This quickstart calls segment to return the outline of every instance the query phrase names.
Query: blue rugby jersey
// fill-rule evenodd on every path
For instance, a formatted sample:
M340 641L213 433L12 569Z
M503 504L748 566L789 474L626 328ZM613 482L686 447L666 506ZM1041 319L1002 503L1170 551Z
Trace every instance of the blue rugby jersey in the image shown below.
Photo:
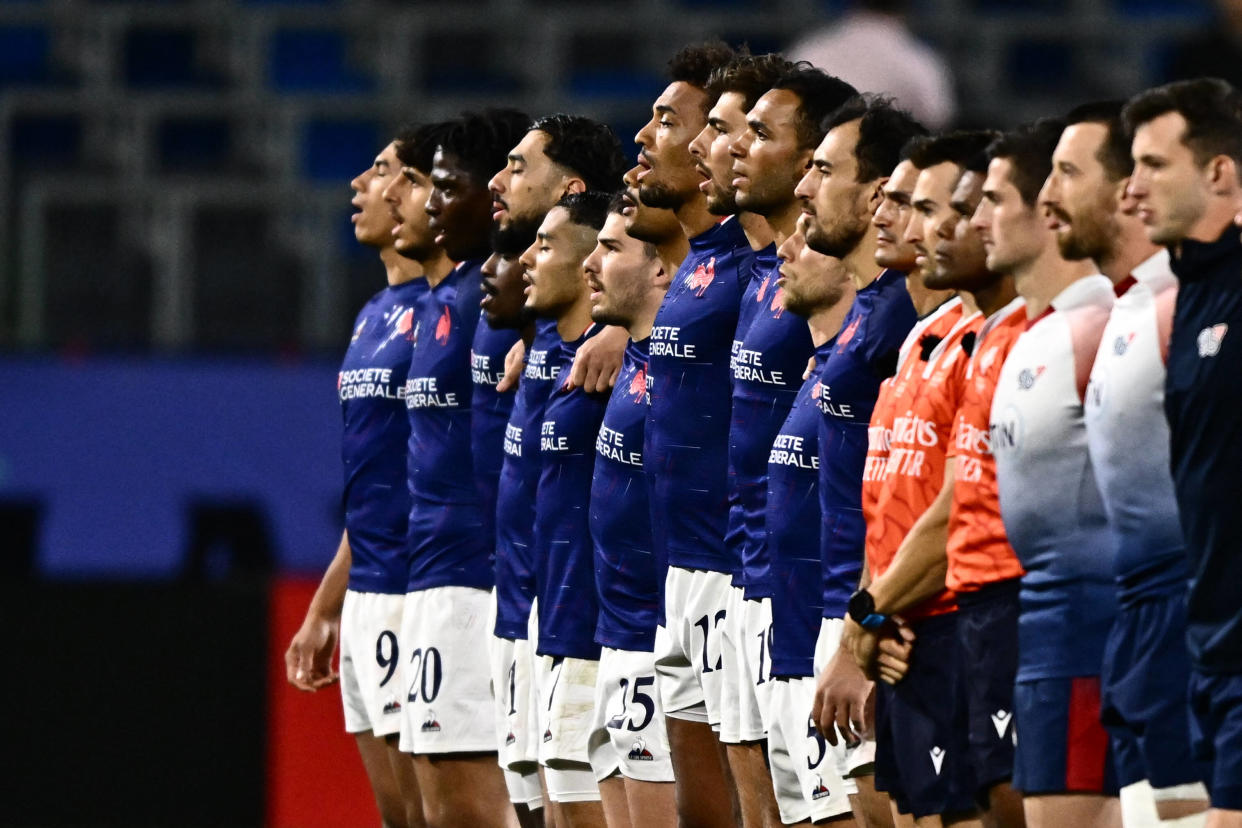
M653 552L649 505L642 454L646 415L647 341L631 341L627 345L620 374L610 396L596 441L594 476L591 486L590 524L595 553L595 574L600 606L594 640L602 646L632 651L652 651L659 612L658 566Z
M492 328L480 312L471 348L471 371L473 386L471 409L471 442L475 481L483 508L486 536L491 544L495 542L495 522L498 481L504 457L503 447L505 430L514 405L516 390L498 393L495 387L503 377L505 357L521 336L517 330Z
M474 478L471 445L472 381L470 371L470 347L479 318L478 306L481 296L479 262L463 262L430 291L423 304L406 383L405 399L410 426L408 461L411 506L409 522L410 568L407 590L413 591L442 586L463 586L490 589L493 582L491 564L492 544L486 539L483 508Z
M536 320L534 337L526 351L524 368L504 435L502 464L496 506L496 531L495 574L497 605L495 636L525 640L532 599L536 595L534 552L535 495L540 473L539 433L547 400L561 368L549 359L561 342L553 320Z
M753 291L747 291L747 298L755 307L751 312L751 322L731 360L733 387L729 447L731 502L727 547L740 571L733 584L745 588L746 598L770 597L770 591L764 586L767 564L764 548L764 525L769 451L798 393L808 361L815 351L806 320L783 309L783 289L778 287L779 262L760 275Z
M823 583L823 618L843 618L849 597L857 587L864 556L865 524L861 509L861 489L871 415L882 381L895 372L898 355L905 338L917 319L905 283L905 273L886 269L871 283L859 290L820 373L819 492L823 523L820 548Z
M1215 243L1182 241L1180 254L1170 262L1180 284L1169 347L1165 407L1170 427L1172 472L1189 560L1188 644L1196 669L1211 673L1242 673L1242 602L1238 599L1242 577L1242 522L1237 513L1242 494L1242 383L1242 251L1237 228L1230 225Z
M820 371L835 345L835 338L816 348L813 375L803 382L790 411L771 446L768 459L765 513L769 567L764 586L772 598L772 630L769 652L772 676L812 676L815 646L820 631L823 600L820 557L821 525L819 519L819 458L818 454Z
M534 534L539 630L537 654L585 659L599 659L600 646L594 641L599 608L595 579L595 559L589 520L596 440L609 396L567 387L569 370L578 347L603 327L593 324L578 340L561 343L551 357L565 381L558 380L550 393L541 423L539 439L541 467L536 497Z
M342 458L344 469L344 520L352 554L348 586L353 591L398 594L406 592L408 566L406 539L409 505L406 475L405 447L409 436L409 422L405 413L404 390L414 334L416 307L428 291L426 279L419 278L383 289L372 297L360 312L338 376L337 389L343 416Z
M650 499L654 542L658 557L672 566L732 573L734 568L724 546L728 517L728 437L731 401L730 354L738 323L741 298L751 275L753 252L738 220L729 218L691 240L689 254L677 272L656 317L649 341L649 406L644 455Z

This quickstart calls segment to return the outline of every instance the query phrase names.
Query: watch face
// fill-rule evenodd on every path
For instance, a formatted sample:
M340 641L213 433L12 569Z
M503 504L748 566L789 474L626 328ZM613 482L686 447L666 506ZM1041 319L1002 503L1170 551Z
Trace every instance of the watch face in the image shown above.
M861 623L863 619L872 613L874 609L874 601L872 596L864 589L860 589L853 594L850 598L847 606L847 610L851 618L855 621Z

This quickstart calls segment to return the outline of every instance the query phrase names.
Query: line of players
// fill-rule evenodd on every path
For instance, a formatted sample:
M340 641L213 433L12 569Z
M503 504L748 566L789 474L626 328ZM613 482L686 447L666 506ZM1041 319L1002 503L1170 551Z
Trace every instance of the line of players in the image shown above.
M809 66L708 43L677 54L630 171L609 128L583 117L492 111L404 131L353 184L357 239L378 248L390 282L360 313L338 382L345 417L346 533L286 658L291 683L308 690L332 683L337 630L347 731L355 734L385 825L777 825L781 824L1242 825L1242 577L1230 509L1238 492L1237 337L1226 336L1242 310L1242 244L1230 222L1241 217L1242 102L1223 82L1178 83L1001 134L981 131L931 136L905 113Z

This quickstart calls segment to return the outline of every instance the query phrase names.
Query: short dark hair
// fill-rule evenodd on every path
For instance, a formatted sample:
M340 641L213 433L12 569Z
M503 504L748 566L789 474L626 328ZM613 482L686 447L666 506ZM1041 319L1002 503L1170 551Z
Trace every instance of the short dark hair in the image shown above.
M1041 189L1052 169L1052 155L1066 124L1060 119L1046 118L1021 126L1014 130L1004 133L991 143L987 150L989 161L999 158L1008 159L1011 163L1011 180L1019 192L1024 203L1029 207L1035 206Z
M732 92L741 94L744 100L743 107L746 111L785 74L796 66L778 53L755 55L742 52L726 65L719 67L712 72L705 88L711 106L723 93Z
M956 131L931 137L912 149L909 159L920 170L948 162L966 170L972 162L978 163L977 159L983 158L983 169L986 169L986 150L997 137L997 133L990 131Z
M806 62L800 62L775 82L771 88L790 91L798 96L801 102L796 123L796 129L800 149L813 148L818 145L826 132L822 125L827 117L845 103L858 95L858 91L850 84L817 68Z
M506 165L508 152L519 142L530 126L530 117L517 109L498 108L474 112L464 112L458 118L446 123L438 145L444 153L453 155L459 164L482 186L486 186L491 176Z
M403 166L414 168L425 174L430 174L435 152L450 127L449 121L418 125L411 124L401 127L394 139L396 155Z
M844 103L825 118L821 126L824 134L836 127L856 120L860 120L858 141L854 152L857 163L857 181L870 181L890 175L900 159L902 149L913 138L927 134L927 129L907 112L894 106L891 98L871 95L857 95Z
M684 82L701 89L706 89L710 78L713 72L731 62L739 54L721 39L702 43L688 45L680 49L668 62L668 75L671 82Z
M1139 93L1125 105L1122 115L1128 133L1131 137L1138 127L1169 112L1177 112L1188 123L1181 142L1191 150L1198 165L1204 166L1216 155L1226 155L1242 166L1242 94L1228 82L1218 78L1200 78L1192 80L1178 81Z
M564 196L554 205L566 210L572 223L593 228L598 231L603 228L614 193L610 191L595 191L590 190L580 193L571 193Z
M1101 163L1109 179L1115 182L1127 177L1133 172L1133 161L1130 149L1130 137L1121 118L1124 102L1120 100L1108 100L1083 104L1074 108L1064 118L1066 127L1082 123L1093 123L1103 125L1107 130L1105 139L1095 154L1096 159Z
M550 137L544 151L549 158L582 178L589 190L616 191L622 188L622 176L628 165L620 142L613 130L605 124L583 116L562 114L555 114L537 119L529 129L543 132Z

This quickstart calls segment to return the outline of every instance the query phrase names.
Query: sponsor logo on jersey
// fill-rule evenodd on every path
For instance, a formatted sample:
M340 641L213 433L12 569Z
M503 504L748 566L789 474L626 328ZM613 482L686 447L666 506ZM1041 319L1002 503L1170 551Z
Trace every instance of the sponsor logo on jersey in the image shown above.
M1136 334L1132 332L1126 335L1118 335L1113 344L1113 350L1115 355L1119 356L1123 356L1134 339Z
M830 791L824 784L821 776L817 775L816 778L816 783L811 790L811 796L812 800L818 800L830 796Z
M938 746L934 746L929 753L936 775L939 776L941 772L945 756L946 756L946 751Z
M1046 366L1041 365L1033 369L1025 368L1019 373L1018 380L1018 387L1022 390L1029 390L1042 375L1046 371Z
M714 265L716 257L712 257L707 263L700 263L690 275L686 278L685 283L688 288L695 291L696 297L702 297L710 284L714 281L715 275Z
M650 751L646 749L644 741L640 738L635 740L627 756L630 761L653 761L654 757Z
M420 731L426 733L441 731L441 726L435 715L434 710L428 709L426 718L421 726Z
M436 326L435 334L434 334L436 341L443 345L447 344L450 335L452 324L452 319L449 307L445 306Z
M1220 323L1203 329L1197 337L1198 352L1201 358L1212 357L1219 353L1224 338L1228 330L1228 323Z

